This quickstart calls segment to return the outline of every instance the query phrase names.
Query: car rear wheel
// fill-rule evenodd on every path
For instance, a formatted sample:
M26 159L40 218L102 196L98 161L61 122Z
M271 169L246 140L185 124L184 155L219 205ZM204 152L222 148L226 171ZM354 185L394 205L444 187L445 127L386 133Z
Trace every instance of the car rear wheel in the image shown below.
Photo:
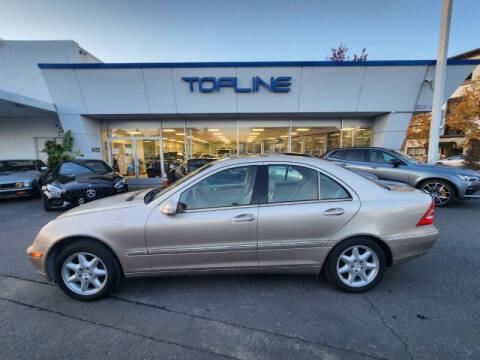
M114 256L110 250L104 246L95 242L86 240L81 240L70 245L61 251L56 260L56 282L65 294L73 298L84 301L89 301L98 299L108 294L116 285L120 278L120 268Z
M419 189L423 190L431 195L436 207L443 207L448 205L454 197L454 191L451 185L444 181L437 179L433 179L425 181L420 184Z
M386 257L382 248L373 240L366 238L352 238L342 242L333 249L328 257L325 270L328 279L332 284L345 291L358 293L366 291L374 287L380 281L384 274L386 267Z

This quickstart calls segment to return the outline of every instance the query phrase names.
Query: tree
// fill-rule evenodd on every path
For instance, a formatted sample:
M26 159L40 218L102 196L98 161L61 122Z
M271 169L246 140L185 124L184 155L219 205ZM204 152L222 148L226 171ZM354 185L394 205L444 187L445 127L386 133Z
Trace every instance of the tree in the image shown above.
M429 142L429 136L431 117L431 113L419 113L413 114L407 129L405 139L409 141L412 140L416 142L415 147L423 147L428 148Z
M348 55L348 49L345 43L340 43L338 47L339 48L331 48L331 54L327 59L327 60L332 61L350 61L351 57ZM359 54L361 55L354 54L353 57L353 61L366 61L368 57L368 55L366 52L366 48L363 48L361 53Z
M43 152L47 153L48 156L47 163L50 168L53 169L59 165L61 161L72 160L79 156L84 156L78 151L73 152L73 147L74 139L72 135L70 130L67 130L63 137L62 144L57 144L56 140L47 140L42 151Z

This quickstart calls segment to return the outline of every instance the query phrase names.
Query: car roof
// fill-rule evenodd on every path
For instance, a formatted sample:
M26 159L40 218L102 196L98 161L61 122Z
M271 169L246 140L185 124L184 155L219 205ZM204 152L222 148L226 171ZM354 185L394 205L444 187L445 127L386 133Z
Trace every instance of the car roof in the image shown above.
M390 151L395 151L395 149L379 147L375 147L364 146L360 147L348 147L334 148L327 151L327 153L329 153L338 150L358 149L372 149Z

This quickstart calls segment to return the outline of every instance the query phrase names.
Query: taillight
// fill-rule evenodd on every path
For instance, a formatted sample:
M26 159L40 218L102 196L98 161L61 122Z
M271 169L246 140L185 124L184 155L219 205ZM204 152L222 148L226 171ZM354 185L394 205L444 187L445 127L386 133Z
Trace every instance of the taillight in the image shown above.
M417 224L417 226L429 225L433 223L434 221L434 211L435 205L433 201L432 201L431 205L423 216L419 221Z

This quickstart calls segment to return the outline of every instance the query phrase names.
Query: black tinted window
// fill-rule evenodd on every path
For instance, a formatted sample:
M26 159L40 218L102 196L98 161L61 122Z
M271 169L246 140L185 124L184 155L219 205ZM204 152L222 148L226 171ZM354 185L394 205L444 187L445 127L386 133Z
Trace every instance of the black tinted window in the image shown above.
M111 167L102 161L85 161L84 163L86 167L87 167L97 174L106 174L112 171L114 171L110 168Z
M73 176L85 174L93 174L92 170L84 166L80 165L76 163L68 162L62 164L61 165L58 172L59 175L68 176Z
M368 161L368 150L364 149L350 149L345 151L346 153L346 160L355 161L365 162Z
M337 150L333 152L327 157L334 159L345 160L346 158L346 151L344 150Z

